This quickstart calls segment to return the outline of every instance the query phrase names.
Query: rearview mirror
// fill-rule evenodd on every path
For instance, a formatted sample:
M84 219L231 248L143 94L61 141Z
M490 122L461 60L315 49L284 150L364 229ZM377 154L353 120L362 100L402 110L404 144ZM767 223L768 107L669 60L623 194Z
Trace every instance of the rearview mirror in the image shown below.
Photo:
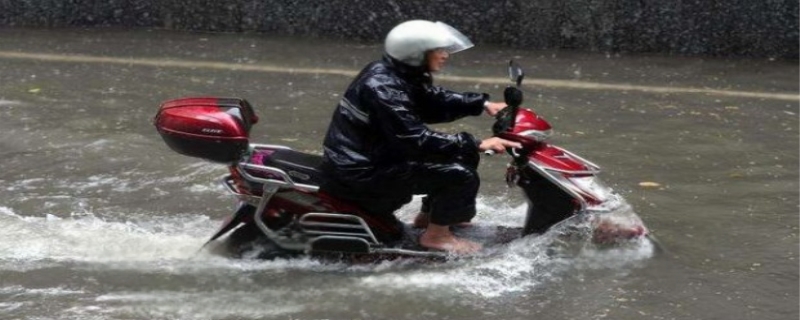
M516 87L521 87L522 82L524 77L524 73L522 69L514 60L510 60L509 63L508 71L509 73L509 77L512 82L516 84Z
M523 98L523 92L520 90L522 82L524 78L524 73L521 67L514 61L510 59L509 63L508 70L510 80L516 85L507 87L504 91L504 99L506 104L513 108L516 108L522 104Z

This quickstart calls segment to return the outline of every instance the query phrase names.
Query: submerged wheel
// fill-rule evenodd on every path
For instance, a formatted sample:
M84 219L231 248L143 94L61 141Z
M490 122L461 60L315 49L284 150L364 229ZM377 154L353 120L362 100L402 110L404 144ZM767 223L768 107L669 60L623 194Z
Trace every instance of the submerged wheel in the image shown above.
M279 258L287 258L296 256L300 254L299 252L287 250L280 247L275 243L269 239L259 230L257 226L252 223L247 223L234 230L225 240L225 246L230 255L237 258L252 259L265 259L267 260Z

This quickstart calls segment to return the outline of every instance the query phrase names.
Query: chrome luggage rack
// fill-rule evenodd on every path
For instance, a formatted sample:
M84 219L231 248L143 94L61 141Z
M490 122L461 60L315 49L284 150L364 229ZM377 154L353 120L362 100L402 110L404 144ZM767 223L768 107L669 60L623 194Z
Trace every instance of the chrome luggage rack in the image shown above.
M400 255L422 257L441 257L447 254L439 252L418 251L400 248L388 247L378 240L368 225L362 218L355 215L340 213L311 212L305 214L288 226L277 230L271 229L264 220L262 215L273 195L282 189L294 189L313 193L319 191L319 186L297 183L283 169L250 163L241 162L236 165L237 169L246 180L263 184L262 196L241 193L236 187L230 176L225 176L222 180L224 186L232 193L238 196L240 200L257 207L253 220L262 233L280 247L289 250L307 252L315 252L327 242L357 248L353 250L336 250L355 253L374 254ZM293 150L288 147L279 145L259 144L250 144L251 152L260 149L274 149ZM265 173L270 177L257 177L249 172L253 171ZM292 232L286 229L294 227L302 232Z
M284 249L300 251L309 251L316 241L325 240L355 241L361 245L365 244L369 247L381 245L365 221L360 217L348 214L315 212L305 214L292 224L303 232L284 232L284 229L276 230L269 228L263 218L263 213L272 197L281 189L294 189L309 192L318 192L320 186L297 183L283 170L279 168L244 162L240 162L236 166L239 173L248 181L263 184L262 195L244 194L238 190L232 178L228 175L222 179L223 185L232 193L238 196L241 200L257 207L254 221L257 227L270 239ZM257 144L250 144L251 152L261 149L281 150L293 150L288 147L279 145ZM251 172L258 172L265 173L267 177L254 176Z

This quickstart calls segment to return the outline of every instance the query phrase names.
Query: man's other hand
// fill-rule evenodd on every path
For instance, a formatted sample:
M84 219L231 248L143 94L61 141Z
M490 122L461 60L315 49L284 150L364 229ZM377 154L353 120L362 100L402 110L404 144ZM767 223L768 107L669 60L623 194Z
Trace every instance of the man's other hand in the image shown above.
M498 102L486 102L485 106L484 107L485 111L488 115L493 117L499 112L508 106L504 103Z

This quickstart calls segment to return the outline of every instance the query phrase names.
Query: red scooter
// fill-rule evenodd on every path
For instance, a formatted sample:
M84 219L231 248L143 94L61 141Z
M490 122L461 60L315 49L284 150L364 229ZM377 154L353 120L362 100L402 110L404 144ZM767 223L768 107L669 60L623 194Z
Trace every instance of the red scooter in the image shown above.
M161 105L154 122L159 133L170 148L179 153L227 165L230 173L222 179L223 185L240 200L239 207L210 239L209 243L222 238L221 248L232 255L242 257L271 258L310 254L355 256L377 258L410 257L445 257L448 253L426 250L415 242L421 231L410 226L374 216L356 206L337 199L320 190L326 177L319 169L323 157L296 151L287 146L249 143L249 130L259 120L251 105L242 98L190 97L166 101ZM546 142L552 132L550 124L531 110L520 108L523 98L521 87L524 76L521 68L510 62L509 73L514 85L505 88L504 97L508 107L498 114L493 129L495 135L521 144L523 148L506 150L511 159L506 174L506 181L521 188L528 200L526 220L521 227L495 227L497 236L483 244L503 243L533 234L540 234L568 219L585 219L591 227L592 242L612 243L645 237L649 233L639 218L621 222L604 216L625 201L600 182L600 167L568 151Z

